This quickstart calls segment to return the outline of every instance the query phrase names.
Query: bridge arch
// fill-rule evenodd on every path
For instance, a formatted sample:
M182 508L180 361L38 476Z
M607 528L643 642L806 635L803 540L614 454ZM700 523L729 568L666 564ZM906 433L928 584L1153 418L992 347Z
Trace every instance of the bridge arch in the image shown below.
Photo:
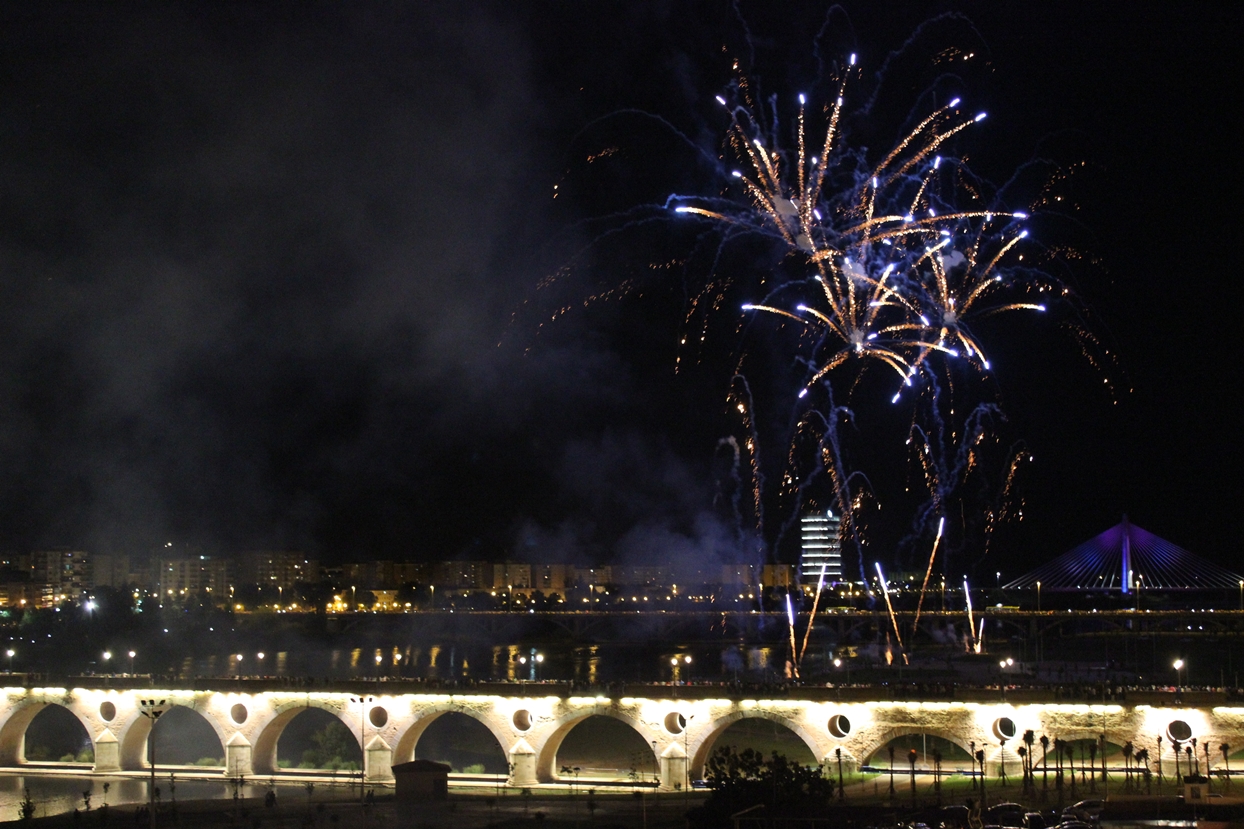
M499 728L496 722L464 706L451 704L443 704L423 707L413 713L413 720L400 735L393 750L393 764L403 763L414 759L419 739L433 722L448 713L462 714L483 725L495 738L503 754L507 754L514 741L514 735Z
M137 710L131 712L127 722L116 724L120 731L120 764L122 769L131 771L148 768L147 744L153 729L153 722ZM178 701L174 699L168 702L165 712L176 708L188 710L202 718L214 731L223 750L229 735L210 709L200 708L196 700ZM155 761L160 762L158 755Z
M967 755L972 756L970 741L963 738L962 734L954 730L934 726L924 727L909 725L896 725L873 732L866 743L859 746L858 750L861 763L868 763L891 742L904 737L916 737L926 735L939 738L958 747ZM989 746L983 742L977 743L977 748L988 750Z
M733 724L748 719L760 719L770 721L782 726L797 736L807 747L818 763L822 763L826 757L827 741L821 739L802 723L780 713L763 710L751 709L732 713L714 720L706 733L699 736L698 742L692 743L690 754L690 774L693 779L698 779L703 776L705 764L721 735Z
M661 738L652 729L641 720L627 712L613 707L598 706L594 708L576 712L558 723L542 742L537 750L536 767L536 775L539 782L554 782L558 780L556 772L556 756L567 735L577 726L593 716L602 716L625 723L650 747ZM653 763L660 763L653 748Z
M358 738L358 722L350 719L346 709L348 704L338 700L317 698L313 696L288 701L275 706L266 712L266 719L258 724L252 753L253 770L254 774L271 774L278 771L277 754L277 745L281 735L294 718L307 710L316 709L324 711L339 720L356 739ZM364 745L360 742L360 751L364 751Z
M94 731L93 723L70 701L63 699L56 699L46 695L37 695L33 694L12 702L9 715L0 726L0 766L19 766L25 764L25 740L27 728L37 715L49 706L57 706L70 712L80 722L91 741L93 747L98 736Z

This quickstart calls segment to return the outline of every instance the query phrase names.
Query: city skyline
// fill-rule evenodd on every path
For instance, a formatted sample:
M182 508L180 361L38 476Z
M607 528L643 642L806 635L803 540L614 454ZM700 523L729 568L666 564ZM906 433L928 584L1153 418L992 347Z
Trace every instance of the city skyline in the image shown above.
M565 315L535 289L592 244L602 216L714 185L690 166L673 132L611 115L638 110L664 120L708 152L720 146L712 99L731 78L721 47L747 57L741 31L748 26L760 83L776 96L808 83L824 7L805 3L782 11L692 2L595 11L486 4L293 15L280 9L140 10L131 15L64 4L8 15L2 43L15 70L0 81L0 167L6 219L0 226L0 277L7 286L2 339L0 550L85 549L105 554L172 544L208 551L295 548L340 565L373 557L430 561L510 556L642 566L662 560L794 560L798 531L779 509L770 514L764 552L739 543L719 443L736 432L727 405L734 337L713 331L702 363L679 364L685 298L677 278L579 310L582 296L608 294L676 247L644 236L630 259L600 254ZM963 146L994 179L1044 157L1078 171L1076 233L1043 227L1047 243L1084 251L1075 286L1095 315L1089 327L1118 356L1119 368L1094 369L1058 331L1029 327L1023 341L990 332L1008 436L1032 451L1014 498L1025 522L1004 531L1001 552L1030 569L1128 516L1192 552L1230 566L1239 456L1227 361L1201 356L1195 338L1231 327L1230 204L1242 167L1218 113L1234 108L1239 57L1228 47L1239 13L1196 10L1175 19L1142 5L1125 16L1062 2L1035 9L964 2L915 13L848 4L823 43L827 51L855 50L872 76L925 23L917 45L979 46L982 66L962 73L963 93L990 113L979 142ZM902 489L907 470L881 449L870 459L884 518L868 527L870 558L922 567ZM850 122L853 136L879 147L892 135ZM786 414L762 402L766 423Z

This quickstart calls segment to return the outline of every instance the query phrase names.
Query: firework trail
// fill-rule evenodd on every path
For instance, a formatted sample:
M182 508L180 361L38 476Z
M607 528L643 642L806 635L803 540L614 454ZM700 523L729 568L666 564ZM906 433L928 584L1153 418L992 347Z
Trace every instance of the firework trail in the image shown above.
M892 625L896 641L901 652L905 665L908 661L908 656L902 640L898 622L893 609L889 594L888 584L884 575L880 562L875 562L875 566L880 585L881 591L884 597L887 609Z
M744 304L743 310L770 313L803 326L818 356L799 394L805 397L822 379L851 360L878 364L895 372L899 386L911 386L921 371L931 370L931 358L962 359L984 373L992 368L969 323L1006 311L1045 311L1045 304L1014 295L1056 289L1043 275L1008 268L1027 232L1021 225L1027 214L1017 210L956 207L962 189L979 202L986 189L959 160L936 152L952 137L984 119L985 114L963 115L956 97L926 116L878 163L868 167L861 154L841 145L840 128L847 86L855 61L852 55L837 84L837 96L822 110L824 139L811 142L807 98L800 94L794 128L794 149L784 151L776 115L766 124L745 77L739 76L732 87L733 102L717 97L730 115L726 149L740 166L731 172L741 198L672 199L673 212L708 219L733 231L745 230L775 239L806 269L807 277L781 284L760 302Z
M944 516L939 520L937 533L931 551L925 575L922 583L917 606L912 626L912 633L913 641L918 629L918 623L920 618L923 602L926 592L929 579L931 575L938 547L942 538L944 527Z
M937 554L949 500L978 466L978 451L999 409L989 403L976 407L959 429L943 420L940 410L958 375L987 380L993 368L974 326L979 320L1009 312L1044 312L1048 295L1066 297L1068 290L1047 274L1023 264L1028 212L1010 205L950 152L952 138L985 120L985 113L966 113L958 96L932 108L879 159L871 161L843 141L843 121L850 80L857 74L854 54L839 69L826 105L816 108L801 94L790 124L782 124L776 99L759 106L749 80L741 73L717 101L729 115L724 152L733 161L732 186L713 198L671 197L668 205L676 214L709 222L727 241L747 233L771 240L783 254L783 269L768 275L772 286L760 301L742 304L744 314L768 316L796 331L806 368L797 395L817 408L829 401L818 453L821 467L829 476L843 517L844 537L856 543L862 580L866 582L853 499L837 428L840 409L833 404L835 377L857 388L862 373L876 367L893 380L891 402L898 403L909 388L914 402L912 436L920 437L916 457L932 501L918 515L918 525L940 524L932 555ZM722 306L728 285L710 280L703 294L713 308ZM990 511L984 528L990 532L1001 515ZM787 472L782 484L789 489L796 478Z

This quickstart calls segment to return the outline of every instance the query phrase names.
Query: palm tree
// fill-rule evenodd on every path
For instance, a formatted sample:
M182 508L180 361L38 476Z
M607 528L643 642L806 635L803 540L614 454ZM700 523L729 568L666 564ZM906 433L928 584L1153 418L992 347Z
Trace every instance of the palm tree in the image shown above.
M1091 771L1089 775L1090 791L1095 793L1095 783L1096 759L1098 752L1098 743L1095 741L1089 744L1090 766Z
M1033 748L1035 741L1035 734L1032 729L1028 729L1023 734L1022 739L1027 749L1027 758L1025 769L1025 777L1027 786L1033 787Z
M975 745L975 741L969 741L969 754L973 761L972 776L972 789L977 790L977 782L975 762L976 752Z
M1050 741L1046 735L1042 734L1039 740L1043 751L1042 756L1043 788L1043 800L1045 795L1044 794L1048 789L1048 769L1047 762L1048 750Z
M894 780L894 768L895 748L893 744L888 745L889 765L889 794L892 800L895 793Z
M982 749L976 751L975 758L980 767L980 796L982 810L985 806L985 751Z
M1135 759L1138 767L1143 767L1143 774L1146 784L1146 795L1150 792L1151 773L1148 765L1149 755L1148 748L1136 752Z

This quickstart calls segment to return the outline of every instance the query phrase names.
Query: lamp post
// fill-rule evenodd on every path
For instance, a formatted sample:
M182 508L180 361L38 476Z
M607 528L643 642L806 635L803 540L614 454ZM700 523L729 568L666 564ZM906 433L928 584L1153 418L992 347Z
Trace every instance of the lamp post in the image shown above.
M1173 662L1173 666L1177 673L1177 682L1176 689L1177 691L1182 687L1181 674L1182 670L1185 666L1184 659L1178 658Z
M689 754L689 733L690 721L693 720L695 715L688 715L685 719L683 731L684 735L684 754L685 758L684 763L685 778L684 791L684 798L688 794L690 787L691 758Z
M1037 611L1041 613L1041 582L1037 580L1036 584L1037 594Z
M112 655L110 651L104 651L102 654L102 658L106 673Z
M158 719L167 709L166 700L142 699L140 703L140 713L151 721L151 728L147 739L148 759L150 768L149 797L150 827L156 829L155 790L156 770L154 728Z
M259 652L256 654L258 663L258 672L260 676L264 675L262 668L265 657L265 652Z
M6 650L6 655L8 658L8 672L11 674L13 670L13 658L15 655L15 650L11 648Z
M133 675L134 671L134 661L137 653L133 650L129 650L128 653L129 660L130 674Z
M359 797L361 803L364 798L364 785L366 765L365 731L366 719L366 704L374 701L374 697L366 696L350 697L352 703L356 703L360 705L360 743L361 751Z

